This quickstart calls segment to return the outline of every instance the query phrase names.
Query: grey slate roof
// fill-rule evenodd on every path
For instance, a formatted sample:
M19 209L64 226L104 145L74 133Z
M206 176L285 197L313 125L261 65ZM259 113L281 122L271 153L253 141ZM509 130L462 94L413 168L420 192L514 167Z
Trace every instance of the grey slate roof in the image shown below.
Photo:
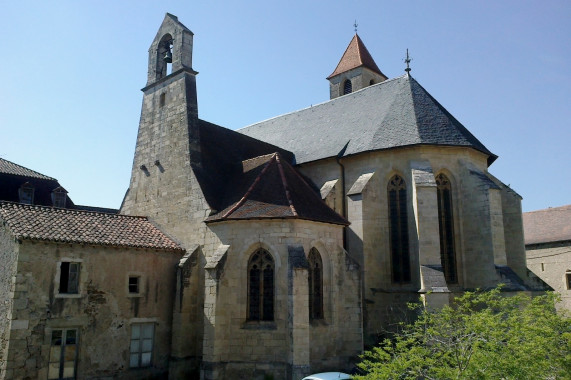
M55 180L54 178L47 176L27 168L16 164L10 161L0 158L0 173L35 178L49 180Z
M492 153L439 103L411 76L406 74L321 104L270 119L238 130L241 133L280 147L294 153L297 164L305 163L336 156L348 156L364 152L419 145L463 146L473 148L488 155L488 165L498 157Z

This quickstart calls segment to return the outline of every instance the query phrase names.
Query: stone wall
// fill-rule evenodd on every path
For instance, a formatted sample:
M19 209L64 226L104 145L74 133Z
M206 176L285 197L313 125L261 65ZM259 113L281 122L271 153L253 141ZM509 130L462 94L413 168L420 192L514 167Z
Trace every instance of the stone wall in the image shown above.
M74 328L79 330L79 345L77 365L78 378L109 378L134 379L159 377L167 372L170 350L174 286L174 268L181 254L133 249L46 243L24 241L19 245L18 270L15 280L11 336L6 378L47 378L52 330ZM153 323L155 327L152 367L129 370L129 354L131 327L135 323ZM78 294L59 294L62 261L77 262L80 266ZM128 294L128 275L139 276L140 290L138 295Z
M13 298L15 292L21 290L16 288L16 280L17 262L19 247L12 235L8 232L5 226L0 226L0 320L0 379L8 378L5 371L6 369L12 318ZM17 322L13 327L18 327Z
M527 252L527 265L530 270L553 288L556 292L560 294L562 300L560 307L571 311L571 290L567 284L567 275L571 276L571 242L567 241L565 242L536 244L526 246Z
M442 172L451 180L455 246L458 280L458 284L442 284L452 293L467 288L494 286L500 281L495 269L494 255L501 255L517 271L523 258L520 246L524 243L521 231L521 207L519 197L487 172L487 156L472 149L448 147L420 146L371 153L342 158L340 162L344 169L332 159L302 165L300 170L320 187L329 182L337 180L336 185L342 187L342 179L345 179L343 194L347 194L344 214L352 224L347 228L346 250L362 264L364 281L363 291L365 302L365 330L368 343L372 343L395 322L407 317L406 302L417 300L424 281L431 280L433 287L439 283L434 279L435 271L422 271L421 265L439 266L439 241L433 237L438 230L436 199L436 187L418 182L414 175L421 175L424 167L435 176ZM395 174L402 176L407 185L410 259L412 270L412 281L408 284L394 284L391 280L391 266L387 190L388 181ZM336 193L336 198L342 198L340 189ZM343 202L336 199L336 205Z
M362 337L359 266L342 250L342 226L299 220L265 220L261 221L232 221L208 224L222 244L217 251L205 245L206 250L219 252L206 266L204 310L206 315L204 331L204 378L261 379L270 375L275 379L294 379L303 373L315 372L323 369L350 368L350 363L362 350ZM275 263L275 317L273 321L263 322L247 321L248 276L247 265L251 254L258 248L264 248L272 255ZM290 251L296 248L306 255L313 246L318 249L323 261L324 319L310 323L308 315L307 269L291 267Z

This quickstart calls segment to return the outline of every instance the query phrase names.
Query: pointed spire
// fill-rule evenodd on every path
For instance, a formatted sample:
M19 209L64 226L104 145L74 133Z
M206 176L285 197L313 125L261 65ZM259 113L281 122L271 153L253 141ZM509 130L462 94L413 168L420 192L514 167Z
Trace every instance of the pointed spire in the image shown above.
M341 73L346 72L352 69L363 66L382 76L386 77L380 70L357 33L356 33L347 48L333 73L326 78L329 79Z

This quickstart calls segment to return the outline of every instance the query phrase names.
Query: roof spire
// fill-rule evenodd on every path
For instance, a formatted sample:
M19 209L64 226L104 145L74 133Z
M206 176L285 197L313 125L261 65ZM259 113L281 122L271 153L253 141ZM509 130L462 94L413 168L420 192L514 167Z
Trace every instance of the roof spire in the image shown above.
M357 34L357 30L358 26L356 19L353 25L354 27L355 34Z
M407 49L406 58L404 60L407 66L405 70L406 73L407 71L407 74L410 74L411 69L409 65L412 60L413 59L409 57L408 47Z

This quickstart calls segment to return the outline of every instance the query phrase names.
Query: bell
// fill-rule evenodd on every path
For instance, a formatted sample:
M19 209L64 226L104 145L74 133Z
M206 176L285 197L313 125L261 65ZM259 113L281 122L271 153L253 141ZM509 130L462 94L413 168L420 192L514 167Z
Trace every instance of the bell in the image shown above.
M172 54L170 50L171 49L168 49L165 54L164 58L162 59L167 63L172 63Z

